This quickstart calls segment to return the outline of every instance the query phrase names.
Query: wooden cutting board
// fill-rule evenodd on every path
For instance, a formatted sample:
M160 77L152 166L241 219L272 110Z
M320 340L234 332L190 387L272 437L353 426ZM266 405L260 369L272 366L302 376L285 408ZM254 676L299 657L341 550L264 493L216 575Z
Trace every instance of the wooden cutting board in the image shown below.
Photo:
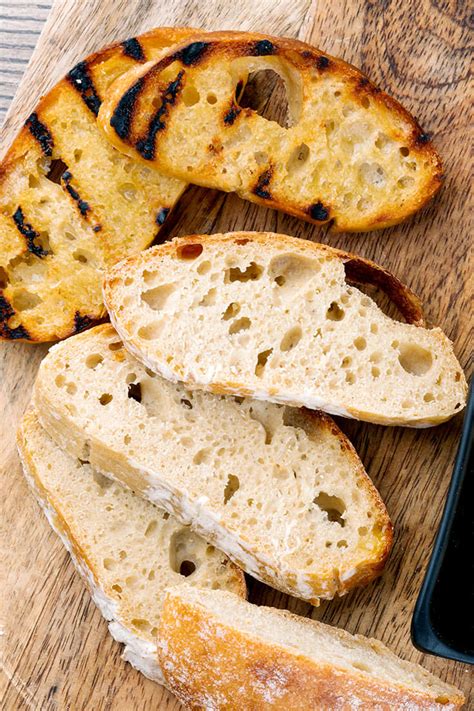
M446 169L446 185L428 208L401 226L369 234L331 236L327 231L224 194L190 187L177 210L170 236L196 232L228 231L234 229L269 229L316 240L359 253L384 265L408 283L424 299L428 321L439 324L454 341L458 356L470 375L471 297L469 241L467 218L469 176L468 147L468 4L444 1L434 4L416 0L373 2L360 0L313 3L309 0L169 0L160 3L149 0L56 0L3 128L2 145L4 149L34 106L38 97L83 56L114 40L132 36L158 25L189 25L212 29L256 30L304 39L357 65L417 116L425 129L433 132ZM0 345L2 508L2 546L1 621L3 710L142 710L179 708L171 696L120 660L120 646L113 642L66 554L32 499L22 477L14 443L16 425L29 400L35 373L47 347L16 343ZM427 430L388 428L346 421L340 423L351 438L390 511L396 530L394 549L383 577L372 585L316 609L250 581L250 600L290 609L380 639L405 658L416 661L470 694L473 678L468 666L422 655L411 646L409 630L412 612L439 522L455 456L462 418L458 417L443 426Z

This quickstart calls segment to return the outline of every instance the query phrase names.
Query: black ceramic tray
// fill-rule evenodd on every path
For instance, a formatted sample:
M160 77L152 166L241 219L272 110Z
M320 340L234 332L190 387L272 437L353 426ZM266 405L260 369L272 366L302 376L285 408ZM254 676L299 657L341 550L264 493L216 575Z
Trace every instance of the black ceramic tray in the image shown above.
M432 555L414 612L411 631L413 644L421 651L474 665L474 473L473 469L474 387L471 387L468 406L465 416L462 434L445 508Z

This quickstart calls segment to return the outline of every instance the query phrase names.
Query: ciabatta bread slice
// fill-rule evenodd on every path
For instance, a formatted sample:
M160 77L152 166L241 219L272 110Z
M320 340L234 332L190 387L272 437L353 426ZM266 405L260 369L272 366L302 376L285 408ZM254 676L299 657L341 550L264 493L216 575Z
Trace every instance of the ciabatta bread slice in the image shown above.
M112 326L103 324L53 347L41 365L35 387L35 401L41 423L62 448L92 464L99 472L111 476L161 506L222 551L247 572L278 589L316 603L319 597L329 598L372 580L382 569L391 544L392 530L386 509L350 443L327 416L256 401L220 397L200 391L191 392L152 373L127 353Z
M246 594L244 575L227 557L168 514L92 469L89 463L70 456L61 450L41 427L34 411L25 413L18 432L18 447L27 481L49 521L69 552L73 563L84 580L96 605L109 624L109 631L116 640L125 644L123 658L148 677L161 683L163 679L158 662L156 646L161 602L167 587L185 582L202 587L223 588L242 596Z
M447 711L461 708L465 700L463 694L454 687L443 682L417 664L401 660L379 641L339 629L280 610L252 605L227 592L207 590L199 591L185 585L169 591L165 598L159 628L159 657L168 686L187 709L205 709L235 711L243 709L285 711L418 711Z
M220 32L194 37L169 50L166 56L145 66L135 68L114 82L99 112L99 122L110 142L119 150L177 178L208 187L237 192L243 198L278 209L319 224L332 221L336 230L371 230L395 224L421 207L438 189L441 183L441 162L429 138L411 115L354 67L307 44L292 39L237 32ZM273 69L286 84L290 125L286 127L239 104L242 88L251 73Z
M389 272L357 256L307 241L273 233L232 233L221 235L184 237L146 251L117 265L105 276L104 297L111 319L126 347L149 368L167 378L184 382L188 387L296 405L383 424L429 426L446 420L465 406L466 380L448 339L439 328L425 329L419 300ZM372 283L385 290L411 323L401 323L386 316L373 300L352 285L352 281Z
M123 257L137 252L151 244L184 188L184 183L139 164L114 150L98 129L96 119L100 104L113 80L131 68L161 55L166 48L192 35L192 30L163 28L107 48L81 61L41 99L0 165L0 338L39 341L57 340L82 330L106 315L101 294L101 275L104 269Z

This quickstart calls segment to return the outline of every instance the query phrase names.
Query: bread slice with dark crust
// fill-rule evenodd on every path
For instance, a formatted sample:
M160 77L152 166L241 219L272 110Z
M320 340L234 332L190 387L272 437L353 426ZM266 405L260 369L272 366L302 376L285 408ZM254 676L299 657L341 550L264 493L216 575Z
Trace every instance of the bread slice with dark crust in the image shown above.
M410 113L354 67L307 44L292 39L239 32L218 32L194 37L155 62L133 69L114 83L99 113L99 122L112 144L119 150L182 180L226 191L234 191L248 200L284 211L317 224L331 222L337 231L364 231L393 225L419 209L441 187L441 162L427 135ZM271 69L285 82L288 100L289 126L283 126L240 104L240 96L250 74Z
M0 164L0 338L12 340L45 341L57 340L82 330L106 315L101 295L101 272L120 258L138 252L152 242L185 187L184 183L144 167L113 149L97 128L96 116L111 83L127 70L159 56L166 48L190 36L194 30L182 28L159 28L146 34L103 49L80 62L43 97Z
M384 424L424 427L441 423L462 410L466 402L467 383L450 341L439 328L425 328L420 300L399 279L385 269L359 256L316 243L276 233L237 232L222 234L182 237L149 249L114 266L105 277L104 298L112 321L127 349L152 370L169 379L183 382L188 387L323 410L329 413ZM357 287L362 284L380 287L398 308L407 323L388 317L375 301Z
M33 396L41 424L61 448L82 459L87 459L95 469L129 487L171 514L225 553L242 569L271 586L316 604L320 598L330 599L373 580L382 571L392 543L392 526L384 505L350 442L327 415L244 399L219 397L200 391L191 392L152 373L127 353L110 323L96 327L52 347L40 367Z
M242 709L284 711L451 711L461 708L465 701L463 694L453 686L443 682L420 666L400 659L381 642L277 609L253 605L223 591L197 591L185 585L168 591L163 607L159 635L159 657L168 686L188 710L238 711Z

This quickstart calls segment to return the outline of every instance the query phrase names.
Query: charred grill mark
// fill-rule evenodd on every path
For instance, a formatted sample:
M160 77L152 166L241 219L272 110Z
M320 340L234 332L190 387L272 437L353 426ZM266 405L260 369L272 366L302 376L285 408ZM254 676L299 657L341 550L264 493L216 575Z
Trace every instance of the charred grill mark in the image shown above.
M174 105L177 97L182 87L182 79L185 71L181 70L174 81L170 82L166 89L162 95L162 104L153 117L149 125L149 129L147 135L143 138L137 141L136 147L141 156L146 160L153 160L155 155L155 138L157 133L165 128L164 118L168 115L168 107Z
M141 62L145 61L145 56L141 45L138 39L134 38L130 38L122 42L122 46L124 54L137 61L137 62Z
M190 44L186 47L180 50L173 55L173 59L181 61L186 66L190 66L200 61L209 48L211 43L199 41Z
M273 170L271 167L265 170L259 177L256 185L253 191L255 195L263 199L271 199L271 192L267 189L271 181Z
M97 117L101 105L101 101L97 93L94 85L88 71L88 66L86 62L82 61L77 64L67 75L67 78L72 85L79 93L82 99L91 112Z
M97 233L98 231L99 233L102 229L102 226L103 225L97 224L93 226L92 230Z
M241 112L241 108L232 101L231 107L225 112L223 120L226 125L233 125L236 119Z
M359 81L358 82L358 87L360 88L364 88L368 86L369 82L368 78L366 77L361 77Z
M166 220L170 212L170 208L161 208L158 212L155 220L157 225L162 226Z
M79 311L76 311L74 317L74 333L78 333L86 329L91 326L95 321L87 315L81 315Z
M328 57L321 55L317 57L316 62L316 66L318 70L323 71L329 67L330 65L330 61Z
M4 296L0 294L0 336L4 338L12 340L23 339L31 340L28 331L21 325L11 329L8 325L8 320L15 315L15 311L9 302Z
M65 189L77 204L80 212L82 216L86 216L86 214L90 211L90 207L88 203L80 198L80 195L70 183L73 176L69 170L68 170L63 173L61 177L61 181L64 185Z
M42 151L45 156L51 156L54 143L52 135L46 126L40 121L36 112L33 112L26 121L25 125L29 128L30 132L40 145Z
M329 217L329 209L325 208L322 203L319 201L309 206L308 213L313 220L322 221L326 221Z
M277 48L271 41L267 40L260 40L255 43L252 48L251 53L256 56L265 56L274 54L277 52Z
M25 222L24 215L21 207L18 207L12 217L19 232L25 237L28 251L29 251L36 256L42 258L48 255L50 253L43 249L41 245L35 243L35 239L39 238L39 235L29 223Z
M423 145L429 143L431 139L431 134L425 132L419 133L421 134L416 135L414 142L416 144Z
M144 86L144 79L142 77L126 91L119 101L110 121L110 124L120 138L125 139L129 136L135 105L138 97Z

